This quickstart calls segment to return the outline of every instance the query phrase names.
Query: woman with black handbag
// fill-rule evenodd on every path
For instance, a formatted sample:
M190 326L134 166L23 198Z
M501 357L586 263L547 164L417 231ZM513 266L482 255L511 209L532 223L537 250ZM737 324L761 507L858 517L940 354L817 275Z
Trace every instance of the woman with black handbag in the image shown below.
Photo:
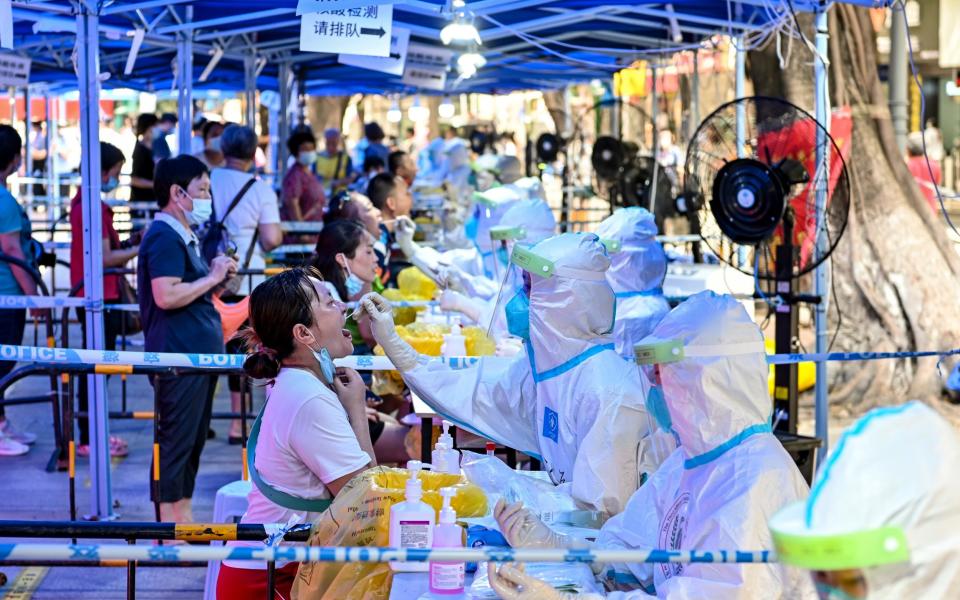
M122 267L137 255L139 233L133 234L138 238L121 242L119 235L113 224L113 210L103 201L101 207L102 251L104 269ZM83 262L83 237L79 234L83 229L83 220L80 188L71 203L70 218L72 232L70 271L73 295L83 296L84 267ZM139 319L135 313L107 309L103 314L104 324L104 347L107 351L116 349L116 337L121 334L130 335L139 331ZM108 194L117 188L119 173L125 161L123 153L116 147L108 143L100 142L101 171L101 193ZM105 275L103 279L103 297L106 304L136 303L136 293L123 275ZM81 416L78 420L79 434L78 456L89 456L89 436L88 419ZM128 452L127 443L117 436L110 436L109 452L112 457L126 456ZM87 377L81 375L78 388L79 411L84 414L88 409ZM85 316L83 308L77 308L77 315L85 335Z

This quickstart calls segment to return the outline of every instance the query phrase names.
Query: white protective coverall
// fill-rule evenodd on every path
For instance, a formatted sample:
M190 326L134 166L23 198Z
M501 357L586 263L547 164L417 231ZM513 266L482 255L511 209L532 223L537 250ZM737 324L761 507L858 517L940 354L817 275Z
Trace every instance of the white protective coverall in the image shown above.
M500 226L510 228L522 228L524 233L522 238L506 242L506 248L495 246L494 250L499 278L480 282L474 278L470 279L469 286L471 290L498 288L508 270L509 256L514 244L532 246L554 235L556 227L556 221L552 211L544 200L537 198L530 198L513 203L500 220ZM507 333L504 312L504 302L510 298L502 299L495 294L487 298L449 289L444 291L441 297L441 309L460 312L481 326L488 329L488 333L494 340L498 340ZM518 283L510 280L506 285L516 287ZM460 283L465 288L467 284Z
M605 524L596 543L602 548L657 548L671 550L763 550L772 548L772 539L766 523L779 509L808 495L808 488L794 462L771 431L767 365L762 332L735 298L706 291L687 299L666 316L643 343L665 340L682 340L686 358L659 366L663 397L670 424L660 423L662 428L672 430L681 443L646 483L631 498L625 510ZM625 582L632 578L645 587L654 585L656 598L764 599L813 597L813 586L801 571L776 565L690 563L686 564L610 564L614 581ZM627 599L647 597L643 590L626 594Z
M664 297L661 286L666 274L666 257L661 245L655 238L657 231L654 216L643 207L619 208L598 226L596 233L602 240L613 240L619 244L619 250L611 252L611 266L607 273L607 278L617 297L617 312L613 335L616 341L617 352L626 358L632 359L634 355L634 346L653 331L654 326L669 312L670 306Z
M808 500L783 509L769 524L782 561L820 571L860 569L867 586L869 600L898 600L908 598L956 598L960 593L960 486L955 470L960 462L960 437L950 423L925 404L915 401L900 406L874 409L846 431L817 475Z
M495 271L493 246L490 236L490 228L496 226L511 205L523 198L522 192L512 187L502 186L475 195L474 207L465 227L467 237L473 247L450 250L443 252L413 242L414 228L413 224L404 220L398 221L397 242L409 261L442 284L462 292L470 297L485 299L496 295L499 283L493 280Z
M649 385L637 368L617 355L608 333L613 326L614 294L603 274L610 265L606 250L594 234L568 233L552 237L533 247L532 251L555 265L552 277L530 276L527 353L511 358L485 357L470 367L458 370L420 356L395 334L390 316L369 301L362 302L365 310L372 315L374 335L413 392L446 419L481 436L541 459L555 484L567 483L572 497L586 508L617 514L645 477L656 468L647 438L650 422L643 404L644 392Z

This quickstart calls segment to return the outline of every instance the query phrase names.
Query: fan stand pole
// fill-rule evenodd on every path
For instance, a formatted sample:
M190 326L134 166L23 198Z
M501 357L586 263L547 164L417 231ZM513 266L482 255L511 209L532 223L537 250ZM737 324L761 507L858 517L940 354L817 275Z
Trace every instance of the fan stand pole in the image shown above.
M777 354L794 353L794 341L798 334L798 313L794 304L794 288L793 267L795 260L795 248L792 243L794 223L793 209L788 208L783 219L783 234L784 242L777 247L775 255L776 293L783 302L776 308L775 325L775 350ZM775 365L774 410L774 419L777 423L776 431L797 434L798 392L798 369L796 364ZM784 413L784 418L779 417Z

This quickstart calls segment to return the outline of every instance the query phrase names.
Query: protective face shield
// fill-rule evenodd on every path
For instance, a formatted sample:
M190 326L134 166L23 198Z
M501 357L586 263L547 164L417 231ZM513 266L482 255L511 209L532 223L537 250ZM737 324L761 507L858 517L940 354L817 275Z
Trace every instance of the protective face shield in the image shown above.
M507 266L513 246L517 241L526 239L526 229L522 226L497 225L489 229L489 233L494 255L494 273L497 280L501 279L503 269Z
M953 597L960 583L960 485L953 471L960 458L960 437L948 422L923 403L915 401L899 406L875 409L846 430L816 477L808 499L782 509L769 523L778 555L784 563L822 572L835 573L856 570L862 574L869 599ZM822 584L822 573L816 578Z
M443 151L446 157L447 173L449 173L469 165L469 150L465 141L459 138L455 138L446 142L443 147Z
M732 297L703 292L690 298L665 317L650 335L634 347L635 360L655 390L647 396L647 408L657 430L672 434L685 454L687 463L693 466L710 462L725 448L731 448L755 434L771 432L769 399L766 382L768 371L762 333L739 303Z
M587 348L593 346L611 330L615 316L615 297L602 275L610 263L606 251L593 234L564 234L549 239L531 248L526 248L520 242L513 245L510 262L504 273L494 312L504 306L509 333L526 340L536 379L540 370L546 372ZM539 365L533 357L534 351L542 358Z
M496 177L498 156L486 154L477 158L473 166L477 187L477 191L483 192L488 190L497 185L497 179Z
M496 245L492 239L490 232L491 228L499 224L503 216L510 207L520 199L519 192L508 187L502 186L494 188L482 193L478 192L473 194L474 204L472 216L465 227L468 238L472 240L483 261L484 274L491 279L498 277L493 252Z

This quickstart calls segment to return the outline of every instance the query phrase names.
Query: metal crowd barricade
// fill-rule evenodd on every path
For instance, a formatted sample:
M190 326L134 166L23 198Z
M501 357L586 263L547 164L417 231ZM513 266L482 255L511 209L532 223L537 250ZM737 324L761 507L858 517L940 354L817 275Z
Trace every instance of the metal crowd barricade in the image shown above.
M277 524L214 523L85 522L28 521L0 521L0 538L18 538L43 539L70 538L75 549L78 539L124 539L132 547L139 540L157 540L161 546L164 541L182 541L193 544L215 541L242 541L265 542L272 547L281 541L294 542L307 542L312 527L308 524L288 526ZM0 566L93 567L127 567L127 598L133 600L136 596L136 567L206 567L208 560L176 560L177 548L155 549L150 560L97 558L95 553L87 552L69 559L11 558L8 553L0 551ZM273 600L275 584L275 561L267 561L268 600Z
M0 566L46 565L50 566L127 567L127 599L135 598L136 566L160 566L183 567L204 566L207 562L227 560L265 561L267 565L267 599L273 600L275 591L275 560L298 562L380 563L392 561L441 562L516 562L664 564L671 563L758 564L777 562L777 556L770 550L753 551L736 549L702 550L666 550L653 548L607 549L508 548L503 547L408 549L373 547L328 547L278 546L279 541L305 541L309 536L309 526L295 526L289 530L279 525L230 524L68 523L0 522L0 537L20 537L43 538L68 537L126 539L129 545L109 544L65 545L28 543L0 544ZM262 547L180 546L159 548L135 545L137 539L155 539L159 537L194 542L225 540L266 541Z

